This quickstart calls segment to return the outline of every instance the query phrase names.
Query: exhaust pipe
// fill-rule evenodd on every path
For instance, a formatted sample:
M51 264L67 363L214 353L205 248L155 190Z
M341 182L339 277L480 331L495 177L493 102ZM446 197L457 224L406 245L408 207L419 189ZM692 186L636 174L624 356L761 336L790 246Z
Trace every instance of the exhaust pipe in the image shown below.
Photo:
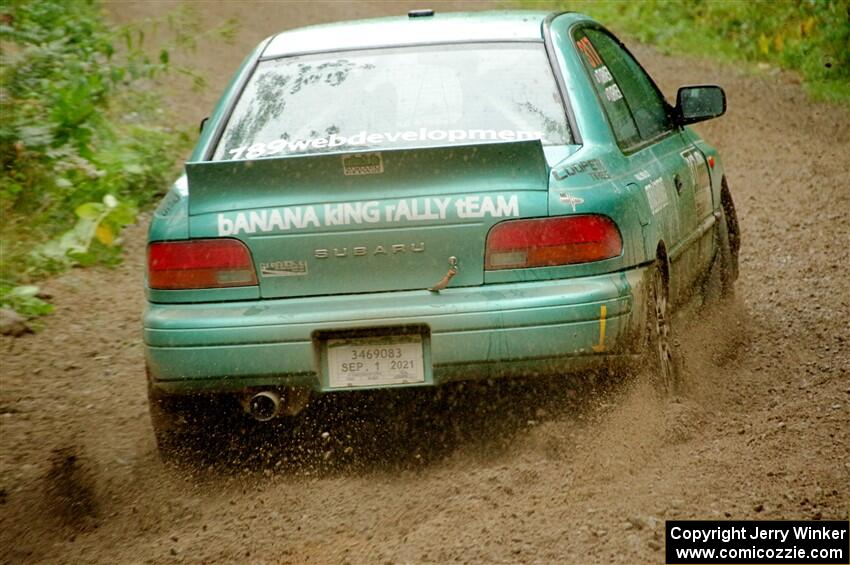
M251 397L248 403L248 413L257 420L263 422L268 421L274 418L279 414L281 406L281 399L278 393L273 391L262 391Z
M309 402L311 394L310 389L301 387L287 387L276 390L268 390L257 393L252 396L248 393L240 397L240 403L245 411L258 421L265 422L280 416L296 416L305 408Z

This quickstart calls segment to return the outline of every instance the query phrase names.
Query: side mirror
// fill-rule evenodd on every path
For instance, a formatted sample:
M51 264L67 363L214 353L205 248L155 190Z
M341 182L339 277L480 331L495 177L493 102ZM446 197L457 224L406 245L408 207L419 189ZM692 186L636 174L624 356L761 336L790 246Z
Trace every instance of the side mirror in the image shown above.
M209 119L209 115L201 120L199 127L199 133L203 133L204 127Z
M712 85L680 87L677 94L676 109L676 116L680 125L685 125L702 121L721 116L726 112L726 95L721 87Z

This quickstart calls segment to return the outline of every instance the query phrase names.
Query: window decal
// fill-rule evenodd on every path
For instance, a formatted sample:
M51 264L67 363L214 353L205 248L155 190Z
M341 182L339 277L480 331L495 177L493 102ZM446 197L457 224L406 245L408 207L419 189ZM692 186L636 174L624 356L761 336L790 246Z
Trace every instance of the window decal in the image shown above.
M584 37L575 43L577 47L584 55L587 60L594 69L603 65L603 61L587 37Z
M601 85L605 85L609 82L613 81L613 77L607 67L603 65L593 71L594 76L597 83Z
M605 88L605 96L609 101L614 102L621 100L623 97L621 92L617 84L613 84Z

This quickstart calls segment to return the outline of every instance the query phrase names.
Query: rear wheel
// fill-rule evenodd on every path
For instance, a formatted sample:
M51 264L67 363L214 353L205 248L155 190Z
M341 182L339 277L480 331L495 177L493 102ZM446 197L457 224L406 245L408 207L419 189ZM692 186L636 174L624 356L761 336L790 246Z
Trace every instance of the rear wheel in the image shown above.
M148 400L150 416L158 450L162 459L167 462L179 461L181 457L186 455L188 448L192 443L189 439L189 426L186 417L183 402L177 397L162 392L154 388L149 381L148 386Z
M150 416L158 450L163 461L175 463L185 462L204 452L208 452L211 441L221 432L221 427L226 424L226 413L221 399L210 396L169 394L154 387L148 379L148 399Z
M668 285L660 261L657 261L649 276L646 308L647 318L644 371L647 371L656 389L663 395L673 395L680 391L683 367L681 354L674 340Z

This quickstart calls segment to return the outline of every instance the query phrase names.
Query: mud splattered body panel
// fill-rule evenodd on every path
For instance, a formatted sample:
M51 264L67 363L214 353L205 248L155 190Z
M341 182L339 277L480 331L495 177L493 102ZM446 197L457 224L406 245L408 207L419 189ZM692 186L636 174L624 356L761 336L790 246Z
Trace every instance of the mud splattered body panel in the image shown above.
M723 170L716 152L690 131L675 125L663 100L666 115L654 110L650 84L627 53L605 44L607 31L583 15L520 12L437 16L421 21L391 19L297 30L268 39L246 60L202 133L186 172L156 212L149 236L151 242L234 239L244 244L257 278L254 284L217 288L147 289L149 304L144 321L147 358L154 385L167 390L232 390L264 386L300 386L327 392L345 387L431 386L448 380L577 370L624 359L637 352L644 325L645 278L661 246L668 252L672 298L680 301L707 272L715 253L712 232ZM585 260L561 260L556 243L534 262L521 241L505 250L490 249L492 231L506 223L564 218L602 218L619 251ZM506 60L528 60L520 86L505 87L499 49ZM403 360L384 375L372 375L361 361L370 360L380 373L381 355ZM366 92L359 105L346 107L345 97L323 99L340 91ZM472 54L481 61L459 73L452 60ZM304 123L283 117L298 108ZM521 90L534 74L533 95ZM343 370L361 371L346 381ZM288 106L268 98L275 92ZM546 242L563 236L544 233Z

